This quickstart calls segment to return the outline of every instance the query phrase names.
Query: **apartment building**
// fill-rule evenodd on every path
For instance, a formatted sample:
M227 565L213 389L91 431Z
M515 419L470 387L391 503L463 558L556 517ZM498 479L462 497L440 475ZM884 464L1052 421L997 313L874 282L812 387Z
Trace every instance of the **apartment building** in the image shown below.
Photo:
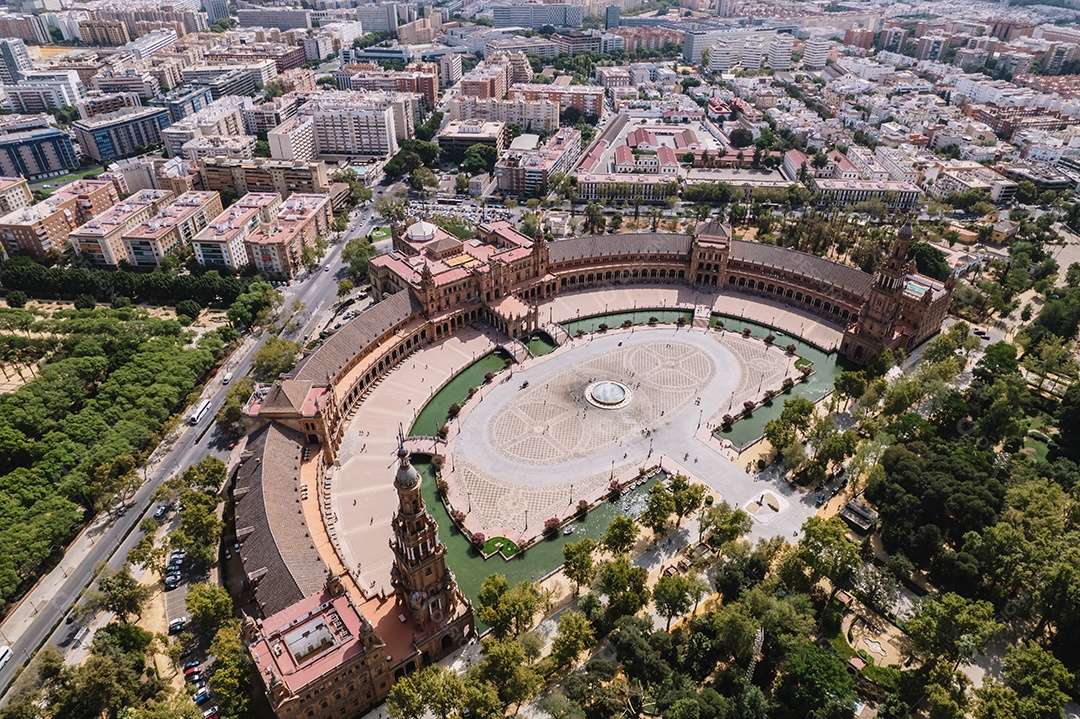
M562 128L542 147L532 150L512 150L502 155L496 164L494 172L500 192L522 196L538 196L547 191L549 178L555 173L567 173L575 166L582 153L581 132L573 128Z
M196 81L199 85L208 88L214 100L229 96L248 96L255 92L255 76L250 72L244 69L233 69L219 68L221 73L211 76L207 75Z
M32 194L29 188L29 184L26 179L17 177L0 177L0 212L7 213L28 206L32 203Z
M245 242L249 262L259 274L272 279L292 279L302 267L302 251L305 246L313 246L317 237L327 235L332 219L332 209L329 196L324 194L304 194L296 193L284 201L275 220L262 225L248 236Z
M13 115L0 117L0 175L24 177L30 181L68 173L80 166L71 138L51 125L53 119L47 115Z
M853 145L848 148L846 156L855 169L860 179L875 181L885 181L891 179L889 171L878 161L874 152L861 146Z
M490 62L485 60L463 76L460 83L460 96L465 97L487 98L501 99L505 98L510 78L510 69L508 63Z
M245 161L226 158L206 158L199 170L199 184L202 189L219 191L230 187L240 195L251 192L267 192L276 193L287 199L294 193L311 194L329 194L330 184L326 163L322 161L298 162L259 158Z
M456 53L446 53L439 58L439 76L441 87L446 88L450 87L457 83L463 76L463 71L461 55Z
M196 259L200 265L213 267L220 266L239 268L249 263L245 243L250 234L262 224L270 224L277 216L282 204L281 195L274 193L248 193L216 217L192 238L191 245Z
M184 118L194 114L206 107L214 100L209 88L200 86L190 86L175 89L164 95L154 98L146 104L167 109L171 123L175 124Z
M438 103L439 89L439 66L433 63L416 62L408 64L404 71L385 70L374 62L347 66L340 72L347 75L348 83L347 87L342 87L339 79L339 89L366 90L378 90L390 92L409 92L421 94L430 108L434 108Z
M843 180L816 178L812 180L812 189L819 194L819 204L840 206L853 205L870 200L879 200L892 210L907 211L916 207L922 192L917 186L904 182L860 180Z
M450 102L449 111L451 120L460 121L473 119L504 123L508 125L518 125L523 131L532 133L551 132L559 128L560 107L558 103L547 99L530 101L520 98L505 100L492 98L484 99L473 97L456 97Z
M670 175L654 174L605 173L578 173L578 198L583 201L598 200L610 202L615 201L631 201L638 199L646 203L659 203L678 193L678 179Z
M8 86L17 84L23 72L33 69L33 64L23 40L14 37L0 38L0 83Z
M79 21L78 25L80 37L86 44L104 47L120 47L129 42L131 38L125 23L119 20L94 18Z
M121 261L128 262L128 253L122 237L131 228L151 218L175 196L171 190L142 190L78 227L70 235L70 242L78 255L98 266L116 268Z
M131 53L135 60L140 60L148 58L177 43L180 34L174 28L160 28L140 36L118 48L119 52Z
M182 70L183 81L201 84L210 84L216 79L232 71L241 71L250 76L252 90L256 87L261 87L277 77L278 71L273 59L259 59L257 60L225 60L201 63Z
M557 27L581 27L585 16L585 8L579 5L527 3L522 5L504 6L497 6L492 8L494 27L498 28L521 27L538 29L546 25Z
M243 110L245 125L247 132L254 135L267 134L272 130L297 115L299 104L298 96L291 94L287 94L270 101L250 106Z
M304 116L311 117L313 123L315 150L318 156L355 157L381 157L395 154L398 149L398 137L404 139L411 137L415 112L409 100L416 99L418 105L419 96L405 93L336 93L319 94L303 107Z
M275 159L293 161L307 161L315 159L317 155L315 140L315 122L312 116L305 115L294 117L282 123L267 133L267 138L270 149L271 157Z
M548 100L557 103L562 112L571 106L583 115L590 115L598 117L602 114L604 103L604 88L596 86L576 85L548 85L528 83L514 84L509 91L509 98L533 102Z
M476 144L486 145L495 148L500 154L505 147L507 132L505 123L471 119L473 120L452 121L439 133L437 141L445 157L461 157L468 148Z
M261 7L250 9L239 9L236 14L241 27L273 27L283 29L308 29L312 27L311 16L311 11L306 9L281 7Z
M152 74L134 69L130 69L119 72L111 71L104 71L94 76L91 81L91 87L104 93L132 92L147 100L156 96L160 91L160 82Z
M122 241L127 253L129 263L134 267L158 267L165 256L174 253L187 244L222 211L220 196L216 191L194 191L185 193L160 209L154 217L132 227L122 234Z
M273 61L276 69L275 75L289 69L301 67L307 61L304 46L294 46L281 43L273 43L265 42L218 46L206 52L205 60L209 63L242 62L257 63L268 59Z
M162 131L170 125L167 109L154 107L135 107L76 121L71 125L83 153L99 161L106 161L119 157L135 154L141 149L150 148L162 143Z
M88 119L96 116L131 108L143 106L140 97L134 93L98 93L75 102L75 107L81 119Z
M515 37L494 40L487 42L484 46L484 57L486 58L505 53L516 53L531 54L540 57L556 57L560 52L555 42L538 37L529 38L514 36Z
M196 137L184 143L181 149L181 156L192 163L196 163L203 158L212 157L224 157L242 159L251 159L254 155L257 141L254 136L246 135L211 135Z
M182 155L184 144L198 137L223 136L241 136L245 134L243 110L253 105L251 98L230 96L213 101L210 105L190 116L164 129L161 134L164 145L169 157Z

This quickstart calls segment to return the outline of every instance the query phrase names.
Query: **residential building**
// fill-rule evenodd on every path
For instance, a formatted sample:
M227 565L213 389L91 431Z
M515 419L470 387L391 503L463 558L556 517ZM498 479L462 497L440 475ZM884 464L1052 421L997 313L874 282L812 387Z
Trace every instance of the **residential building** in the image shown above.
M75 107L81 119L88 119L98 115L114 112L128 108L142 107L141 98L135 93L114 93L108 94L98 93L79 100L75 103Z
M841 180L814 178L811 187L819 194L819 204L840 206L853 205L870 200L880 200L891 210L907 211L916 207L923 192L916 186L904 182L860 180Z
M241 68L228 69L219 67L217 72L211 75L209 71L198 80L199 86L204 87L210 91L212 98L216 100L229 96L247 96L253 94L256 88L256 82L253 73Z
M559 104L561 112L572 107L583 115L599 117L603 113L604 99L604 89L600 87L581 85L548 85L523 83L513 85L509 90L509 99L522 99L529 102L544 100L550 100Z
M492 61L485 60L463 76L460 85L460 97L467 97L503 99L506 95L510 82L510 67L508 62L499 62L492 57Z
M303 45L295 46L273 42L259 42L257 43L237 44L215 47L207 51L204 59L209 63L243 62L252 63L258 63L268 59L274 61L276 72L265 78L263 82L273 78L276 74L289 69L300 67L307 61Z
M319 88L316 82L315 74L312 70L301 68L293 68L280 73L274 80L280 84L284 93L291 93L314 92Z
M0 118L0 174L7 176L19 176L32 181L69 173L80 167L71 138L65 133L52 126L53 119L47 115L28 116L13 115Z
M0 39L0 83L6 86L12 86L19 82L23 73L32 69L33 65L25 44L22 39L11 37Z
M439 78L441 87L445 89L454 85L461 79L463 74L462 65L462 59L460 53L446 53L439 58Z
M539 37L526 38L518 36L489 41L485 44L483 50L485 59L503 53L521 53L535 55L539 57L556 57L559 53L559 49L555 42Z
M12 193L4 216L0 218L0 242L9 255L26 254L41 262L68 249L70 233L80 224L91 220L94 216L111 208L118 200L117 191L111 181L98 179L94 180L80 180L62 187L45 200L35 205L29 205L29 189L24 194ZM6 196L10 187L5 187L4 192Z
M226 73L235 70L240 70L250 75L252 87L261 87L277 77L279 71L273 59L267 59L258 60L231 60L201 63L183 70L182 74L185 81L208 85Z
M175 196L171 190L142 190L78 227L70 235L70 241L77 254L95 265L106 267L118 267L121 261L128 262L127 250L122 237L129 229L151 218Z
M304 247L313 247L317 237L327 235L332 219L332 209L329 196L295 193L283 202L277 217L273 221L262 225L248 236L245 242L249 262L259 274L272 279L292 279L302 268L302 256Z
M803 68L809 70L820 70L825 67L832 44L828 39L822 38L813 38L806 41L804 48L804 53L802 63Z
M729 71L733 64L731 54L728 43L719 40L710 50L708 71L715 73L724 73Z
M198 137L219 136L241 136L245 134L245 126L243 114L244 109L253 105L250 98L229 96L216 100L201 110L162 130L161 135L168 156L173 157L182 154L182 148L185 143Z
M85 44L114 48L122 46L129 42L131 38L126 24L119 20L94 18L79 21L79 34Z
M299 100L295 94L288 94L269 101L247 107L243 111L245 126L248 134L257 135L265 135L286 121L297 115L299 104Z
M381 3L379 4L364 4L352 9L351 12L361 23L365 32L390 32L396 34L396 29L399 23L397 3Z
M584 19L584 7L567 4L553 4L527 3L519 5L496 6L492 8L494 24L495 28L522 27L537 29L549 25L557 28L564 27L581 27Z
M212 25L219 20L229 18L229 9L227 0L203 0L203 5L207 15L207 22Z
M162 141L162 131L170 125L168 112L165 108L147 107L137 107L72 122L72 128L83 153L100 162L132 154L159 145Z
M183 144L181 150L181 155L189 161L194 163L201 159L208 157L224 157L244 159L251 159L254 155L256 144L256 137L249 135L232 135L228 136L216 135L194 137Z
M303 113L313 119L316 152L320 156L355 157L384 157L396 153L399 147L397 137L404 139L412 136L411 127L398 126L397 120L411 124L413 117L411 110L403 107L410 100L406 93L391 95L383 93L339 93L317 95L303 107Z
M156 215L122 233L122 240L127 253L129 263L134 267L158 267L166 255L173 254L190 242L200 230L207 226L212 219L221 213L222 207L219 193L214 191L195 191L185 193L167 205L160 208Z
M310 115L292 117L266 133L270 149L271 157L275 159L293 161L309 161L315 159L317 155L315 140L315 121Z
M250 9L239 9L236 16L241 27L275 27L283 30L292 28L307 29L312 27L310 10L298 8L264 6Z
M247 237L263 223L270 223L276 218L282 202L281 196L275 193L248 193L222 212L192 238L191 244L196 260L203 266L224 266L239 268L247 264L248 260L245 244Z
M948 38L940 35L926 35L928 36L919 37L916 44L915 57L921 61L936 61L940 59L949 45Z
M847 28L844 34L844 44L866 50L869 50L873 45L875 34L874 30L869 28Z
M551 132L559 128L560 108L559 103L547 99L531 101L520 98L505 100L491 98L481 99L474 97L456 97L450 101L449 112L451 120L457 121L475 119L499 122L509 125L518 125L523 131L532 133Z
M473 145L478 144L494 147L500 154L505 146L507 133L505 123L473 119L459 121L453 120L447 124L437 137L437 141L443 152L444 157L462 157L467 149Z
M588 52L598 54L602 52L602 34L598 32L586 31L584 32L568 33L564 34L556 33L551 37L559 54L573 55Z
M177 43L179 35L175 29L169 28L161 28L140 36L118 48L118 52L124 52L131 53L135 60L141 60L152 56L160 51Z
M787 70L791 68L792 53L794 45L794 37L786 33L778 33L773 39L769 47L768 56L768 64L774 70Z
M653 26L625 27L609 30L607 34L623 38L623 49L628 53L635 53L645 50L661 50L670 45L678 46L683 44L683 32L670 28Z
M609 30L617 28L620 26L621 14L620 8L616 5L609 5L605 10L605 29Z
M298 162L259 158L251 160L240 160L225 158L207 158L200 164L198 185L203 189L220 191L230 188L240 195L250 192L276 192L286 199L295 192L307 194L326 194L331 190L326 163L322 161Z
M0 177L0 212L7 213L30 205L33 201L28 182L25 178L13 177Z
M551 137L544 146L533 150L511 150L503 154L496 163L494 174L500 191L520 196L539 196L547 191L550 177L556 173L568 173L573 169L582 154L581 132L573 128L562 128Z
M332 39L329 35L315 35L315 36L304 38L303 45L306 61L311 62L320 62L328 58L335 52Z
M167 109L171 123L174 124L185 118L198 112L209 105L213 99L211 90L204 86L193 85L175 89L164 95L153 98L147 103L149 106L162 107Z
M408 64L403 71L386 70L375 63L368 63L344 66L338 73L340 90L380 90L390 92L412 92L422 94L429 108L433 108L438 104L439 88L439 67L433 63L416 62ZM348 82L343 87L342 80Z
M123 92L132 92L147 100L156 96L160 91L160 83L152 74L133 69L129 69L119 72L105 71L94 76L91 83L92 88L106 93Z
M903 28L884 28L878 36L877 46L880 51L902 54L907 38L907 29Z
M5 107L18 113L34 113L59 109L77 104L84 94L84 89L76 71L30 71L23 73L23 79L17 84L3 87L6 96Z

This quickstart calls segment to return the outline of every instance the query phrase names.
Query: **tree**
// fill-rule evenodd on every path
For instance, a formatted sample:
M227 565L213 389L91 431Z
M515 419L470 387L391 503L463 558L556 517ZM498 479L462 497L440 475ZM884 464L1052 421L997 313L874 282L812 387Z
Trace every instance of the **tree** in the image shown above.
M373 208L376 214L385 222L403 222L406 216L406 208L404 200L386 195L384 195L375 200L373 204Z
M198 303L193 300L187 299L176 302L175 306L176 314L179 316L186 316L193 320L197 319L202 309Z
M586 234L599 234L603 233L606 223L602 207L594 202L590 202L586 207L585 212L585 217L583 229Z
M683 518L697 511L702 505L706 491L704 485L698 484L691 484L685 476L677 474L671 481L670 489L677 519L676 527L680 526Z
M344 278L338 281L337 297L343 297L348 296L355 288L353 282L346 278Z
M485 637L482 641L484 655L480 662L469 670L468 676L494 687L504 705L519 705L533 696L541 684L542 678L526 659L526 652L520 643L510 640L498 640L492 637Z
M11 308L24 308L27 301L27 297L26 293L19 290L13 290L8 292L5 298L7 306Z
M494 687L482 682L464 677L435 663L410 676L396 681L387 698L387 706L392 719L419 719L429 712L440 719L498 719L503 716L505 705L501 704Z
M833 594L839 588L839 584L847 580L860 563L860 546L847 537L847 527L841 518L834 516L827 519L819 517L810 517L803 525L803 535L798 546L798 554L802 560L809 567L811 584L816 584L821 577L829 578L833 586Z
M484 580L477 597L478 608L477 615L479 619L490 627L495 637L501 639L522 634L530 628L539 605L540 593L536 584L527 580L523 580L511 588L503 574L491 574Z
M438 178L432 170L426 167L419 167L411 171L409 178L409 182L411 187L418 192L425 193L431 188L438 187Z
M228 622L216 632L210 646L210 653L214 658L214 663L210 668L209 685L221 715L240 718L252 716L251 699L251 682L255 668L249 654L240 639L240 621L235 619Z
M632 520L620 514L614 517L601 539L601 545L614 555L620 555L628 553L635 546L639 530L637 524ZM1080 397L1080 389L1077 396Z
M741 127L734 130L730 133L729 138L733 146L737 148L743 148L748 147L753 144L753 135L750 130Z
M853 681L844 664L834 653L825 648L804 641L787 653L784 662L784 669L776 695L787 708L786 716L815 716L832 717L851 716L856 701Z
M578 611L566 610L560 618L556 634L552 644L552 656L558 666L565 667L575 662L580 654L595 643L595 636L591 625L586 617Z
M596 567L593 560L593 554L598 545L592 538L584 538L578 542L565 544L563 548L564 564L564 573L574 586L573 593L576 597L581 586L590 584L596 573Z
M460 194L467 194L469 189L469 176L463 172L459 172L455 177L455 184L454 182L455 193Z
M226 435L237 435L242 431L243 411L244 406L254 390L254 381L249 375L234 379L226 392L226 398L215 417L219 431Z
M995 619L993 605L984 600L970 601L951 591L924 599L907 625L908 632L916 649L934 662L947 661L956 663L966 656L971 657L976 653L984 651L989 642L1002 627Z
M188 593L185 598L186 609L195 626L208 635L214 634L232 618L233 610L232 600L227 590L223 587L202 583L190 585Z
M654 534L654 539L658 539L667 529L669 517L675 512L675 503L670 491L661 483L657 483L650 489L646 504L646 508L640 517L641 523L650 528Z
M602 564L599 573L600 590L608 597L608 612L612 620L637 613L649 602L650 592L647 587L648 571L644 568L633 565L625 555L619 555L616 559Z
M85 601L88 606L97 610L111 612L123 623L127 623L130 617L139 617L150 593L149 587L138 582L131 573L131 566L127 563L119 569L113 569L107 566L102 566L99 571L97 589L88 593Z
M690 584L686 577L678 574L668 576L662 576L653 587L652 596L658 613L667 619L666 630L670 630L671 621L674 617L683 615L690 609L693 603L690 593Z
M282 374L289 372L296 363L296 357L301 349L301 344L281 337L270 337L255 354L252 361L252 373L255 378L261 381L275 379Z
M1016 201L1020 204L1035 204L1038 197L1038 190L1035 184L1028 180L1021 180L1017 182L1015 194Z
M369 260L375 251L367 237L354 237L347 241L342 250L342 259L348 266L349 275L359 281L367 280Z
M493 172L499 156L498 150L492 146L478 143L467 148L464 154L464 160L460 169L471 175Z
M270 146L267 141L260 140L256 140L253 156L257 158L270 158L272 155Z
M1003 665L1005 678L1004 686L990 679L976 692L977 701L974 712L976 719L1010 719L1014 717L1030 717L1034 719L1057 719L1062 716L1062 708L1069 698L1068 692L1074 677L1055 656L1029 640L1021 645L1008 647Z
M753 520L750 515L740 509L735 509L725 501L720 501L703 509L699 517L699 540L708 537L714 545L721 545L736 540L751 529Z

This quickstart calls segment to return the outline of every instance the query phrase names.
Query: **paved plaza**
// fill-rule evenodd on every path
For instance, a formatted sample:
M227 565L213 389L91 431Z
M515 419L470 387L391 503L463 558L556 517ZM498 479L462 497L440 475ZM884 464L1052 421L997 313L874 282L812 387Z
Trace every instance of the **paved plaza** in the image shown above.
M771 491L779 512L760 505L752 536L793 535L815 507L788 487L754 479L724 455L736 456L708 431L724 413L736 414L744 397L759 397L764 390L777 388L790 367L778 363L791 359L780 349L730 333L669 326L623 330L576 340L546 356L513 367L513 379L483 388L451 426L452 449L447 470L455 472L461 489L450 498L453 506L474 515L467 520L470 525L487 522L512 538L524 536L526 523L534 531L550 516L571 511L581 497L601 495L612 478L633 478L640 466L661 463L665 469L684 472L709 485L732 504L753 510L763 493ZM390 523L397 504L393 484L398 424L408 427L433 393L474 361L494 350L501 338L495 333L468 328L408 356L376 385L348 421L337 465L330 469L331 523L338 555L368 596L391 593ZM541 306L541 316L548 321L567 321L576 317L641 308L707 308L773 325L788 334L804 336L820 348L838 345L840 332L798 311L740 295L697 293L682 286L641 286L592 290L563 295ZM571 421L583 412L570 387L581 393L580 380L612 376L627 385L635 395L623 410L587 409L592 424ZM537 426L561 421L562 429L537 442ZM558 381L565 390L556 403L550 386L546 397L541 388L565 370ZM505 439L494 445L486 439L492 430ZM624 421L611 414L625 411L634 421ZM467 442L456 437L468 431Z
M539 535L547 518L571 516L580 500L601 501L612 478L626 479L635 477L639 468L665 463L705 482L738 507L763 494L756 484L723 454L723 444L709 435L724 413L737 413L745 400L758 401L768 389L779 390L785 378L797 376L794 357L759 340L728 332L667 326L616 331L576 340L546 356L527 361L521 368L471 401L451 428L448 452L453 459L444 473L450 483L450 504L465 512L468 529L523 542ZM596 407L583 396L589 386L606 381L623 383L630 398L616 409ZM767 502L762 511L751 511L761 523L770 523L785 512L770 511ZM786 500L772 503L786 510Z

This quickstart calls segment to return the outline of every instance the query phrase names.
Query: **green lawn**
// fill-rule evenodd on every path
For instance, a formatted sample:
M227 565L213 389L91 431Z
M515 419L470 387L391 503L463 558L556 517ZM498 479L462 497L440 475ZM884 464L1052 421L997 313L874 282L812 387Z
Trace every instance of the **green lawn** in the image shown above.
M504 557L508 559L512 557L518 553L519 547L512 541L503 537L492 537L485 542L483 552L487 557L500 551Z
M389 227L381 226L373 229L371 233L371 239L374 241L378 241L390 238L391 234Z
M31 187L40 189L43 184L47 184L52 185L52 190L60 185L84 178L88 175L97 175L103 172L103 168L95 168L89 170L81 171L60 177L44 179L38 182L32 183Z

